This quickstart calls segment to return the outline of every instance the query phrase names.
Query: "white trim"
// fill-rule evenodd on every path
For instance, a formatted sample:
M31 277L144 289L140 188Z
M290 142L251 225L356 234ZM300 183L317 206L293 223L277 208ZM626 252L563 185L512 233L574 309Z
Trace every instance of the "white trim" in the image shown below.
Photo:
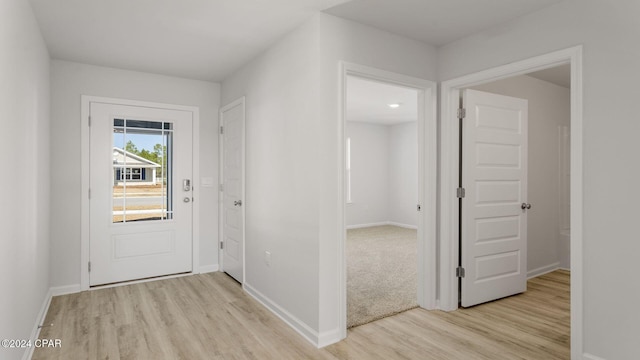
M588 353L584 353L583 355L583 359L588 360L607 360L605 359Z
M540 276L554 271L560 269L560 262L556 262L551 264L534 269L528 271L527 274L527 279L531 279Z
M389 225L395 226L408 229L412 229L417 230L418 228L419 227L415 225L405 224L389 221L388 224Z
M52 297L52 291L53 290L49 289L46 294L39 312L37 316L29 339L33 341L38 338L41 330L40 325L44 323L51 301ZM31 359L36 346L32 346L27 348L23 354L22 359L25 360Z
M444 310L455 310L457 306L457 280L454 269L457 265L458 253L458 200L455 192L458 176L458 148L459 144L457 127L458 89L569 63L571 67L571 230L571 346L572 358L581 358L583 351L583 248L582 242L583 230L583 121L582 112L583 108L582 85L582 45L562 50L450 80L441 83L441 116L440 127L441 131L440 174L440 252L439 256L440 262L439 274L440 292L439 307Z
M360 224L350 225L346 226L347 231L348 230L364 228L389 225L405 228L410 229L418 229L418 226L414 225L405 224L389 221L385 221L381 222L364 224Z
M58 296L70 294L78 293L82 291L81 286L80 284L74 284L70 285L56 287L52 287L50 288L51 296Z
M199 269L199 273L202 274L207 273L218 272L219 270L219 265L217 264L212 264L214 265L209 265L201 266Z
M88 197L90 174L90 128L88 124L91 103L101 103L156 108L160 109L186 111L192 113L192 170L193 198L197 200L200 193L200 170L199 165L200 161L199 140L200 128L199 107L132 100L81 95L81 116L80 120L81 136L81 237L80 285L81 290L89 290L89 273L87 267L90 257L89 247L90 243L89 209L90 205ZM194 205L192 219L192 272L199 268L200 223L200 213L199 206ZM129 284L133 282L125 282Z
M319 334L318 339L317 347L322 348L336 343L342 340L341 333L340 329L336 328L336 329L330 331L326 331Z
M242 149L241 160L243 168L242 175L242 180L241 199L245 204L241 207L242 217L242 279L241 283L244 284L246 277L246 188L246 101L246 97L242 96L228 104L223 106L219 110L219 126L224 127L224 118L223 114L227 110L242 104L243 117L242 122L243 129L242 132ZM217 245L219 266L220 271L224 271L224 262L223 251L220 251L220 242L224 237L224 207L223 209L224 201L223 192L218 187L218 200L219 204L218 219L218 241ZM219 184L224 184L224 136L220 132L218 128L219 144Z
M345 227L345 228L349 230L354 229L366 228L371 227L380 226L384 226L389 224L389 222L385 221L383 222L369 223L361 224L349 225Z
M252 297L270 311L301 335L314 346L319 347L319 334L309 326L302 321L274 302L247 283L243 283L244 290Z
M434 309L436 305L436 255L436 228L437 174L437 88L434 82L361 65L344 62L340 62L339 70L338 111L339 146L337 155L339 188L337 214L337 224L342 233L339 239L339 248L336 261L338 267L339 297L340 306L338 323L340 328L340 338L346 337L346 261L345 254L346 232L345 220L346 206L345 161L345 144L347 76L355 76L410 88L419 91L418 112L418 168L419 178L418 201L422 206L418 222L418 284L417 299L420 306L427 309Z

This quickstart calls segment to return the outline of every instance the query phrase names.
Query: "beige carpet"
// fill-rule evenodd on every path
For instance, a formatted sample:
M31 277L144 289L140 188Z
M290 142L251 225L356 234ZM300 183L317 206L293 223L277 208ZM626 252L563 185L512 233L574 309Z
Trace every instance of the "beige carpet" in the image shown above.
M348 230L346 246L347 268L347 327L353 327L417 307L417 231L394 226L378 226L367 228Z

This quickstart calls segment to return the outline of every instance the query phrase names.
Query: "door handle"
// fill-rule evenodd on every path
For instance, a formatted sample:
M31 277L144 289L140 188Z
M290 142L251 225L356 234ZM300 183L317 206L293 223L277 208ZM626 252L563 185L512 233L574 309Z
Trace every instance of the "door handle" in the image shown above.
M521 205L521 209L525 210L527 209L531 209L531 204L527 203L522 203Z
M238 201L234 201L234 206L242 206L242 201L240 200L236 200Z

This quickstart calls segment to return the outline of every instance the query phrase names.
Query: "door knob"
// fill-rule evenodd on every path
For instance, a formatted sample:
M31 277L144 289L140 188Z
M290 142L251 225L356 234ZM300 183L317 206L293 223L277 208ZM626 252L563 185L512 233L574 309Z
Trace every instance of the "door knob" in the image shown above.
M190 202L190 198L188 197L186 197L182 200L186 203Z
M526 209L531 209L531 204L527 203L522 203L521 205L521 209L525 210Z
M242 201L240 200L236 200L238 201L234 201L234 206L242 206Z

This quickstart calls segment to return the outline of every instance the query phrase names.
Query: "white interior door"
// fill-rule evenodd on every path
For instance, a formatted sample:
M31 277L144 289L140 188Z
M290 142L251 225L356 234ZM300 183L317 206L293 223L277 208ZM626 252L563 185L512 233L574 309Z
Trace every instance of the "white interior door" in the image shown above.
M242 284L243 280L244 248L244 132L245 115L244 98L226 106L221 109L221 123L222 127L221 142L222 155L221 164L221 224L222 238L221 247L221 269Z
M192 172L192 112L145 107L90 102L90 266L89 282L91 286L186 272L192 271L192 192L191 186Z
M461 237L461 251L462 263L465 273L462 279L461 303L466 307L508 296L526 291L527 227L526 207L522 209L522 204L527 202L527 124L528 104L526 100L466 89L463 93L463 102L467 114L463 121L462 184L466 194L462 200Z

